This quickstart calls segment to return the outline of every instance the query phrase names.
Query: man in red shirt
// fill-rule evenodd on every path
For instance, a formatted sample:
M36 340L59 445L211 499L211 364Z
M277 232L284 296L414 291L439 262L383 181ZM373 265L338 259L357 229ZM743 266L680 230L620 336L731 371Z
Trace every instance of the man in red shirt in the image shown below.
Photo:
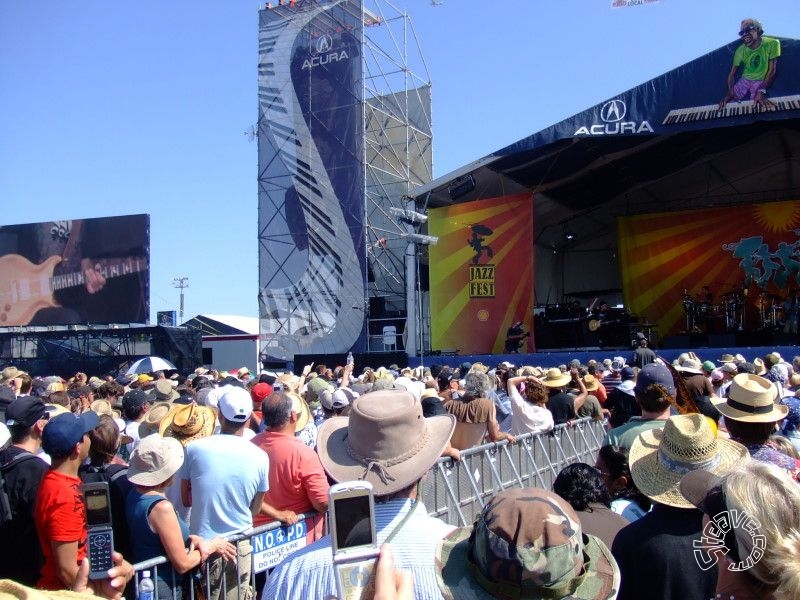
M78 475L79 466L87 458L91 443L87 433L99 424L98 415L90 410L78 416L72 413L62 413L49 420L42 433L42 448L52 457L51 469L45 474L40 485L34 513L34 519L44 559L44 563L37 587L43 589L58 590L72 587L78 573L78 569L86 554L87 530L84 503L81 491L81 481Z
M266 430L251 440L268 454L270 463L269 474L269 490L265 493L261 515L254 517L255 526L273 521L296 522L296 514L327 511L329 485L318 455L295 436L295 429L299 414L303 414L300 397L293 393L275 392L264 399L262 406L263 419ZM316 537L322 536L322 518L315 520Z

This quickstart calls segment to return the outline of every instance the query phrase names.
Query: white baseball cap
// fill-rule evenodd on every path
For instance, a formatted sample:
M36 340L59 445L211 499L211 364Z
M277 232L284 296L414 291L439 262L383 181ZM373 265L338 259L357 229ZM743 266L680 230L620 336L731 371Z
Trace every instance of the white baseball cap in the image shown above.
M218 410L226 420L236 423L243 423L249 419L252 413L253 402L249 393L245 390L237 386L227 385L219 389Z

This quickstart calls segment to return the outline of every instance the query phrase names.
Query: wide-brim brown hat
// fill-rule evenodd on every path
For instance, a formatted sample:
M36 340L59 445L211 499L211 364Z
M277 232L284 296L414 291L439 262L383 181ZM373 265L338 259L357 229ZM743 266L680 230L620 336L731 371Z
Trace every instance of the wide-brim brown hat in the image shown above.
M718 475L723 475L742 462L749 460L749 453L743 445L717 435L708 418L698 413L672 416L666 422L663 429L654 429L641 433L632 444L629 455L629 462L632 477L639 490L654 501L658 503L681 508L693 508L692 504L681 494L679 486L681 478L690 471L703 469Z
M744 422L763 423L770 423L780 421L788 415L788 406L775 404L777 389L772 382L760 376L742 372L734 377L728 391L728 398L712 398L712 402L720 413L726 418Z
M213 433L217 417L216 411L211 407L198 405L193 402L189 404L174 406L161 421L159 427L159 433L165 437L175 437L184 447L191 441L209 436Z
M571 381L572 377L570 373L563 372L558 368L549 368L543 375L541 379L542 383L546 386L556 388L562 387Z
M382 390L362 395L355 399L347 417L332 417L321 425L318 433L317 448L324 469L336 482L364 480L372 484L376 495L392 494L407 487L422 477L435 463L448 443L455 427L455 417L451 414L424 418L421 403L405 390Z

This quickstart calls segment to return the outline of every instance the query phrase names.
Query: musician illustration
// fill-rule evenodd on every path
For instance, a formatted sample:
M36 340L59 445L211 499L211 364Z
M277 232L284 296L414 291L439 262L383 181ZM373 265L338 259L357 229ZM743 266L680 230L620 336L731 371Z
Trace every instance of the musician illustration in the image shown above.
M764 110L774 106L767 97L768 91L776 75L777 61L781 53L780 41L775 38L763 36L763 27L757 19L748 18L743 20L740 27L739 35L743 43L737 49L734 54L732 66L727 79L728 92L718 105L721 111L730 100L742 101L747 97ZM736 77L741 68L741 75L737 81Z
M530 335L530 332L524 332L522 321L517 321L508 328L505 343L505 352L510 353L518 353L524 339Z
M468 245L475 251L475 255L472 259L472 264L478 264L484 252L486 252L487 257L491 259L494 253L491 247L482 243L485 241L485 236L489 236L493 234L493 230L487 226L482 224L476 224L469 226L472 232L472 236L468 241Z
M95 323L146 322L148 300L147 286L149 219L147 214L121 217L58 221L0 227L0 326L57 325Z

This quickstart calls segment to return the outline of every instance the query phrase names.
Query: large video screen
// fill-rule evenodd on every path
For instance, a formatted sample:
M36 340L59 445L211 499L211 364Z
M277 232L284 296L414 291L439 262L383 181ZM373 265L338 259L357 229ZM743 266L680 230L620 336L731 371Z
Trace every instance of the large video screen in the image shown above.
M149 214L133 215L0 226L0 327L14 326L125 323L145 323L149 312Z

